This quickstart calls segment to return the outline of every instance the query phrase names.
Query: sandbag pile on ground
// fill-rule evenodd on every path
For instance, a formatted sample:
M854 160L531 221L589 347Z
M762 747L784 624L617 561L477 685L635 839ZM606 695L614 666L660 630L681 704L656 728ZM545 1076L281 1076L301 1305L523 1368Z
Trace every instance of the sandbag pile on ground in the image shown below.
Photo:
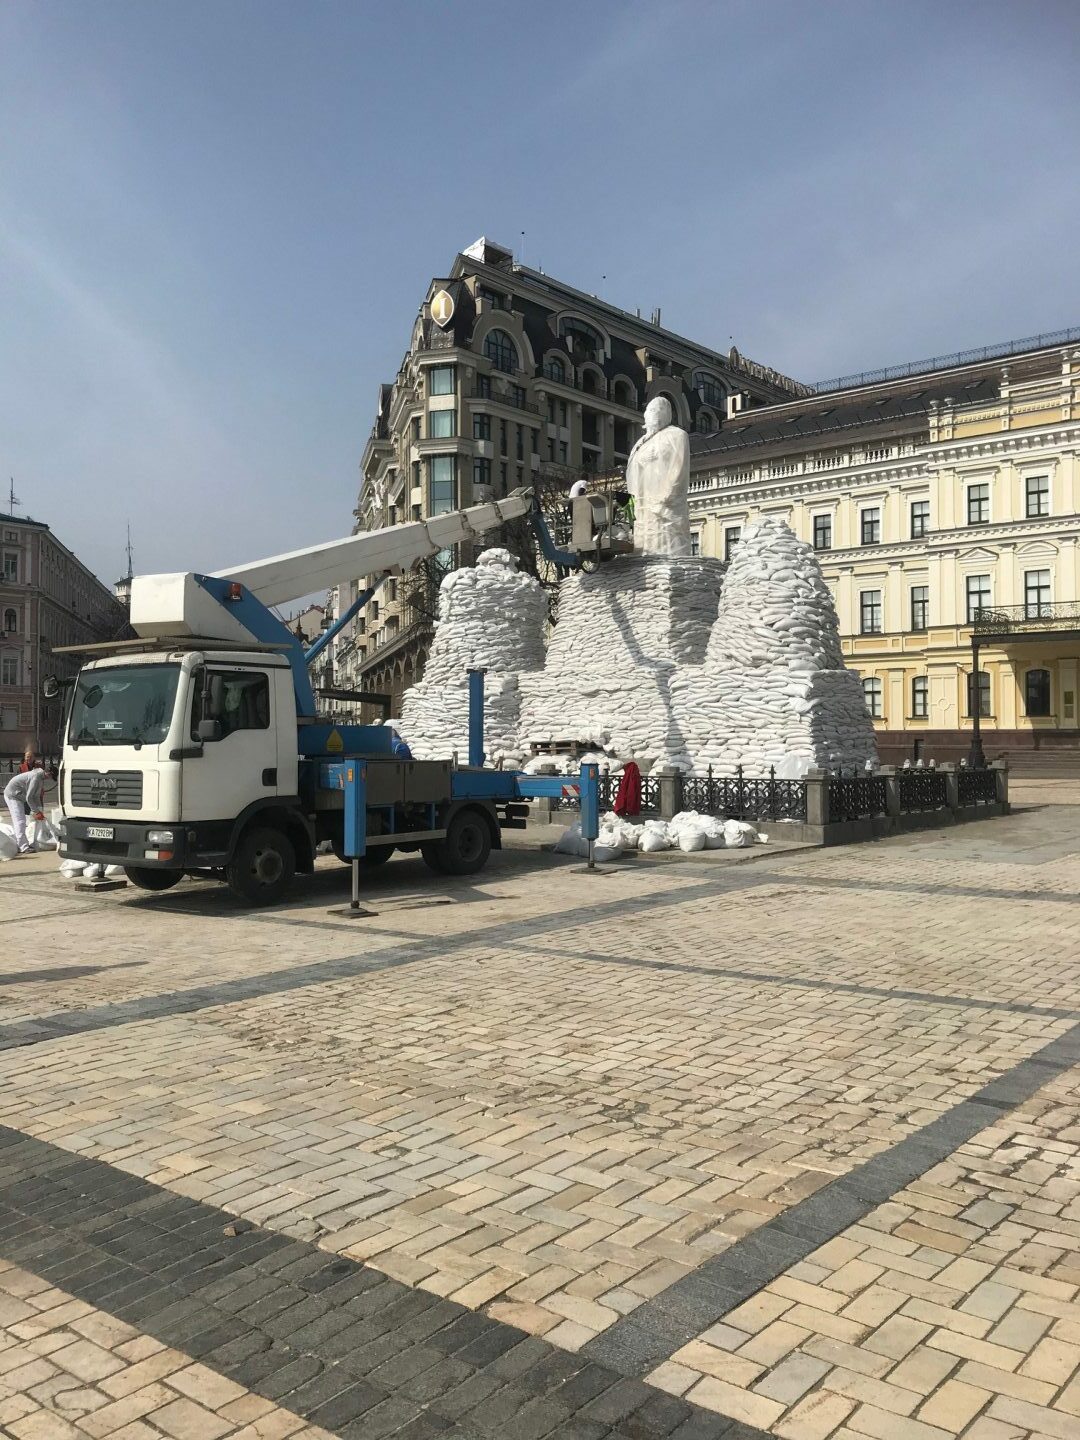
M520 736L525 749L568 741L596 745L621 762L634 758L643 768L663 764L690 765L689 748L671 705L671 681L680 666L701 664L716 615L724 568L716 560L634 554L609 561L592 572L578 572L561 581L558 619L543 668L521 678L522 710Z
M417 758L448 758L456 749L463 763L468 746L468 669L485 667L485 749L489 758L517 755L520 703L517 675L543 666L546 597L536 578L519 572L508 550L494 547L481 553L475 566L451 571L440 587L438 624L423 678L405 693L399 730Z
M677 848L688 853L704 849L735 848L767 842L767 836L758 832L750 822L723 819L690 811L680 813L668 821L652 819L639 824L610 812L601 816L595 854L600 859L625 851L639 849L646 853ZM553 848L560 853L587 855L587 842L582 839L580 821L574 821Z
M835 607L814 552L780 520L768 518L747 526L730 562L703 664L682 670L671 682L673 710L695 773L704 773L710 765L717 776L731 776L740 764L748 776L763 776L775 765L778 775L794 778L812 768L861 767L877 758L874 734L858 677L844 666Z

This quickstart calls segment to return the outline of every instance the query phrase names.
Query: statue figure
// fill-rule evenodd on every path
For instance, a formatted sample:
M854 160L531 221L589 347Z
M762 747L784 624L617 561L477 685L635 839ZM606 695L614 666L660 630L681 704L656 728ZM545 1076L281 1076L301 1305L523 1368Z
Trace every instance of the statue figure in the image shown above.
M690 521L688 503L689 471L689 437L685 431L673 424L672 406L667 398L658 395L647 404L644 414L645 433L635 445L627 461L627 487L635 502L635 549L646 554L686 557L690 555Z

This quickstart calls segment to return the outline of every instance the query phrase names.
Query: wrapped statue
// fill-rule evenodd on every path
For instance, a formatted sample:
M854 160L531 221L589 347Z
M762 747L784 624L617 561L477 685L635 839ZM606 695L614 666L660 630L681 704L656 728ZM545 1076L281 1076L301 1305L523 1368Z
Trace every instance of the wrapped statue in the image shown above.
M646 554L682 557L690 556L690 522L688 502L689 476L689 436L673 422L671 403L661 395L649 401L644 413L645 433L635 444L627 463L627 488L635 501L635 549Z

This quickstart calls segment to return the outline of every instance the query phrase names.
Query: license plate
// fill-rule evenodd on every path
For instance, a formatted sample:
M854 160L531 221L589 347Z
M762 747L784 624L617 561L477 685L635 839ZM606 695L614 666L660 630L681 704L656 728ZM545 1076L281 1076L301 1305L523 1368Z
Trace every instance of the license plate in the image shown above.
M93 825L87 826L87 838L93 840L113 840L115 837L115 827L111 826Z

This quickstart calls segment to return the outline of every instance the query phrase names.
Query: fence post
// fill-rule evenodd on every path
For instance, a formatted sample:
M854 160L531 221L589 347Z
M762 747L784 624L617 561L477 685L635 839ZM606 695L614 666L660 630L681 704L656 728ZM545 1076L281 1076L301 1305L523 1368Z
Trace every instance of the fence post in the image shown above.
M952 762L940 764L937 769L945 774L947 806L954 818L958 815L959 807L958 780L958 769Z
M829 774L814 768L808 770L805 778L806 792L806 824L813 826L826 826L829 822L828 790Z
M886 800L886 814L896 827L899 828L901 814L898 773L895 766L880 766L878 772L879 776L885 780Z
M1003 813L1009 813L1009 768L1007 760L996 760L991 763L990 768L995 774L995 788L996 800L1003 808Z
M662 819L671 819L682 810L682 775L678 769L666 767L652 772L658 781L659 796L658 800L659 814Z

